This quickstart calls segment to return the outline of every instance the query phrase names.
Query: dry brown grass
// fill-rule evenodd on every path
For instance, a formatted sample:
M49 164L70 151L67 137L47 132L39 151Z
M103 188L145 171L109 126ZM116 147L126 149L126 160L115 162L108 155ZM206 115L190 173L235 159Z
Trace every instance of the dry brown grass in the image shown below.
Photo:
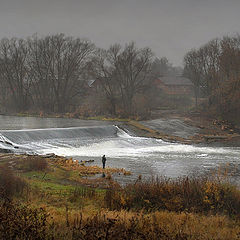
M103 239L119 240L124 239L129 239L184 240L204 240L208 239L215 240L235 240L239 239L240 233L240 225L239 221L231 219L226 216L207 216L190 213L177 213L165 211L158 211L153 213L145 214L142 212L137 213L124 211L112 211L102 210L99 212L94 211L92 212L86 209L82 211L70 210L64 206L59 210L47 208L34 209L24 206L19 206L10 202L0 205L0 238L3 239L67 239L71 240L80 239L92 240Z
M56 210L32 209L25 206L16 206L16 204L10 203L4 205L0 204L0 239L56 239L60 240L67 239L72 240L83 239L87 240L108 239L114 240L131 239L180 240L204 240L208 239L215 240L235 240L239 239L240 231L240 225L239 221L235 221L225 216L206 216L189 213L178 213L163 211L158 211L154 213L146 214L142 212L137 213L122 211L108 211L102 210L96 213L87 211L70 211L66 208L56 212Z
M119 189L111 189L107 191L105 199L106 206L112 210L128 209L139 210L143 209L147 211L165 210L177 212L187 211L187 212L210 213L222 213L230 215L240 215L240 191L235 186L222 182L218 179L202 178L190 178L187 177L183 178L179 178L175 180L163 178L155 178L148 182L139 182L136 184L131 184Z
M160 178L146 182L142 182L141 178L134 184L122 188L110 179L106 180L109 184L108 190L85 187L78 185L71 185L70 179L85 179L78 175L82 168L86 172L93 172L91 167L86 171L88 167L82 166L64 158L56 157L47 160L49 166L46 177L42 178L44 172L34 172L29 175L24 173L30 186L24 192L24 196L17 196L22 204L18 201L9 203L5 200L0 201L0 239L55 239L59 240L66 239L72 240L79 239L109 239L113 240L130 239L193 240L235 240L240 239L240 193L237 188L221 181L221 179L199 178L194 179L188 178L180 178L175 180ZM57 180L68 179L61 185ZM4 175L13 177L12 173ZM36 177L31 177L33 173ZM98 180L92 179L93 182Z
M151 214L135 213L123 211L103 211L93 214L83 212L79 213L69 213L68 219L68 223L61 221L62 222L57 221L54 226L54 236L58 236L58 239L87 239L91 240L104 239L109 239L113 240L118 239L133 239L180 240L204 240L208 239L215 240L235 240L239 239L240 227L239 223L235 222L227 217L223 216L204 216L188 213L155 212Z

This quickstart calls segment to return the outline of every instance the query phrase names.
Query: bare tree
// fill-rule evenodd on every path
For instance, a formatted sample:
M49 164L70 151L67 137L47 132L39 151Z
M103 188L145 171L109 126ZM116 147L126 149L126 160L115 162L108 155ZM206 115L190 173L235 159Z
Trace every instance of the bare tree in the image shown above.
M12 97L17 110L18 111L26 110L28 106L28 100L30 87L31 83L28 78L28 71L26 62L28 54L28 49L25 41L21 39L13 39L9 40L7 39L3 39L0 44L0 58L2 59L1 70L0 68L2 78L5 80L10 90L10 93Z
M153 54L151 50L147 48L138 49L134 43L129 43L123 49L118 45L114 45L108 50L111 57L112 63L115 69L114 74L115 72L114 78L115 76L119 88L122 100L123 105L126 113L131 114L133 110L133 101L134 97L137 93L142 92L146 89L148 85L152 80L152 72Z
M52 60L53 52L52 54L53 49L51 48L50 37L46 37L43 39L38 39L36 36L28 40L28 45L30 52L28 60L29 71L29 75L32 80L32 96L35 102L35 106L45 111L50 112L54 112L54 94L52 86L50 70Z
M122 103L124 110L128 115L132 113L133 109L133 100L137 93L142 92L146 89L151 80L153 80L153 70L152 66L153 60L153 55L152 51L148 48L138 49L134 43L129 43L123 49L120 44L115 44L111 46L108 50L99 50L95 60L95 75L96 79L100 81L102 88L105 93L108 100L111 106L111 113L116 115L116 105L117 101Z
M207 96L211 96L212 92L219 84L220 79L219 76L219 56L220 52L218 39L211 41L202 47L197 50L193 49L186 54L184 58L184 74L194 83L195 100L196 108L198 105L198 99L200 92L205 94Z
M116 108L119 91L117 86L116 77L116 71L114 65L113 58L112 60L112 55L114 51L118 51L116 46L115 45L116 49L114 50L112 47L111 51L100 49L96 52L96 55L92 63L92 75L95 80L100 82L102 89L102 90L105 94L105 96L109 103L110 107L110 114L115 115L116 115Z
M86 71L87 65L95 48L94 45L87 40L78 39L74 39L70 37L66 37L62 34L51 36L49 36L43 39L34 39L29 41L29 45L31 50L31 59L29 63L31 67L31 73L34 80L34 87L37 98L41 106L45 109L50 105L50 110L54 110L58 112L65 112L67 107L68 107L72 104L78 105L75 102L77 97L83 92L84 78Z
M186 54L184 58L184 75L190 79L193 83L194 85L195 103L196 109L198 106L198 101L200 90L202 75L198 53L196 50L192 50Z
M209 100L209 106L213 106L215 110L225 118L230 115L239 112L235 106L239 106L238 96L240 95L239 87L240 81L240 37L239 35L232 37L227 36L220 39L215 39L209 42L197 50L193 50L187 53L184 58L185 72L193 82L196 89L200 89L204 91Z
M4 77L3 71L1 70L3 66L2 67L3 62L0 58L0 103L1 111L6 112L7 110L7 105L8 93L8 89L6 79Z

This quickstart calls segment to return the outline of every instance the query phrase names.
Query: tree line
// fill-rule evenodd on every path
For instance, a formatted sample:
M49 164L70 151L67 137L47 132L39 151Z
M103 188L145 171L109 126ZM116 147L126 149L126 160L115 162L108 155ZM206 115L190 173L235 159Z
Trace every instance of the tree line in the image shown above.
M223 118L234 119L240 119L240 38L239 34L234 36L225 36L221 38L214 39L197 49L193 49L186 54L184 58L184 72L187 77L190 78L194 85L195 98L196 106L198 106L198 100L200 96L208 99L208 106L209 110L217 114Z
M18 112L27 110L36 106L37 109L49 112L64 112L78 95L83 91L84 76L87 65L95 49L93 44L87 40L76 39L59 34L60 35L48 36L44 38L33 37L26 40L22 39L3 39L0 43L0 71L1 97L2 105L9 107Z
M73 112L85 105L87 97L96 101L111 114L116 115L120 108L125 115L134 114L135 109L136 97L141 95L145 99L146 93L151 86L152 81L159 75L159 71L165 72L174 69L166 58L157 59L150 48L138 48L135 43L131 42L123 46L116 44L112 45L109 49L101 49L96 47L91 41L84 39L69 37L62 34L58 34L39 38L37 35L24 39L15 38L9 39L2 39L0 43L0 101L1 112L22 112L31 110L42 111L48 113L55 113ZM90 82L99 86L99 91L94 93L91 89ZM99 114L104 110L100 110Z
M56 34L43 37L34 36L24 39L19 38L5 39L0 40L0 112L20 112L31 111L49 113L81 112L84 116L85 112L95 115L107 114L129 116L143 113L147 114L151 110L159 93L154 85L154 81L161 75L177 75L181 74L181 69L172 66L165 57L158 59L150 48L138 48L134 42L127 43L126 45L114 44L107 49L98 48L90 40L70 37L63 34ZM240 117L240 35L235 35L212 40L199 48L190 50L184 57L184 75L194 83L195 101L197 107L199 97L208 99L208 108L224 118Z

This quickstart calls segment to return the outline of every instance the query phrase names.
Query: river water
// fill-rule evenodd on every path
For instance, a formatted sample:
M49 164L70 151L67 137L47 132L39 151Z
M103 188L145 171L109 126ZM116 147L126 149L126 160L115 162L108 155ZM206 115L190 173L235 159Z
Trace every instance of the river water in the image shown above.
M181 176L194 176L206 174L210 174L219 168L227 168L231 175L231 180L240 183L240 147L215 147L192 145L186 145L175 143L169 143L161 140L150 138L137 137L130 133L119 128L111 122L72 119L50 118L19 117L7 116L0 116L0 148L8 148L19 153L25 152L43 154L54 153L58 155L70 157L77 160L94 160L93 164L101 166L101 157L104 153L107 158L106 165L110 167L124 168L132 172L132 176L126 176L118 175L113 177L123 183L133 181L141 174L144 178L148 178L152 176L164 176L173 178ZM4 141L9 144L3 143Z

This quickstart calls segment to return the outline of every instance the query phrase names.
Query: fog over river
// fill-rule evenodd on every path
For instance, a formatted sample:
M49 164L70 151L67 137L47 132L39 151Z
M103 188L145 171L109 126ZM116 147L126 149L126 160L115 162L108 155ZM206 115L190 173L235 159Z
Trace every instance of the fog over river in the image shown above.
M132 172L132 176L115 176L116 179L122 182L128 182L137 178L139 174L146 178L157 175L161 176L174 177L189 175L196 175L209 174L217 168L227 166L233 175L232 180L240 183L240 147L213 147L193 145L186 145L175 143L169 143L161 140L150 138L136 137L131 133L121 129L116 125L111 122L72 119L50 118L18 117L8 116L0 116L0 148L8 148L16 152L23 153L21 152L44 154L53 153L64 156L71 157L77 160L96 160L93 164L101 166L101 157L104 153L107 158L106 166L124 168ZM5 141L12 143L12 145L3 143Z

